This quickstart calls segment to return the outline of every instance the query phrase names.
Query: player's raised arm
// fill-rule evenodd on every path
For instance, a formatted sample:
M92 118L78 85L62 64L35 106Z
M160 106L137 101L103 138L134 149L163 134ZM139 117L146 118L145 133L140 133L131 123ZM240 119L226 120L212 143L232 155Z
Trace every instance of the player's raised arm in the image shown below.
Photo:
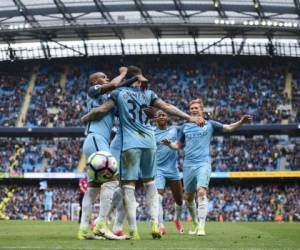
M111 91L117 88L122 87L130 86L133 82L137 81L138 77L136 76L130 78L124 81L123 81L126 76L127 72L127 67L120 67L119 70L120 74L109 82L108 83L108 78L104 75L99 75L102 73L96 73L91 75L89 80L92 85L88 90L88 95L92 98L96 98L101 95ZM104 77L106 79L102 80L101 77L103 78Z
M82 123L86 123L92 120L97 118L101 118L103 116L108 112L114 108L115 106L114 102L112 100L108 100L100 106L96 108L95 108L91 111L82 117L81 120Z
M223 127L222 132L228 133L233 132L239 129L243 124L250 123L252 119L253 118L249 115L243 115L239 121L234 123L228 124L224 124Z
M178 108L171 104L167 103L162 100L158 98L154 101L153 106L162 110L168 114L171 115L176 116L188 121L188 122L195 123L199 125L203 125L205 121L204 120L202 117L193 117L178 109Z

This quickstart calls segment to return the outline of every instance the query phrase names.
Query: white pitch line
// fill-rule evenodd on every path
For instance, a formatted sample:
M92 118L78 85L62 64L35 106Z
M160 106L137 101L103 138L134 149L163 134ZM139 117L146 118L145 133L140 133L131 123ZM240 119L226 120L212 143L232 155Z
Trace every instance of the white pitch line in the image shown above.
M101 250L136 250L134 249L143 250L153 250L157 249L170 250L230 250L234 249L247 250L294 250L300 250L300 248L276 248L278 249L270 248L198 248L200 247L194 248L164 248L166 247L160 248L152 248L154 247L148 248L144 248L136 247L138 248L131 247L129 248L101 248ZM33 247L27 246L0 246L0 249L31 249L56 250L99 250L99 248L80 247L76 248L56 247L39 247L35 246Z

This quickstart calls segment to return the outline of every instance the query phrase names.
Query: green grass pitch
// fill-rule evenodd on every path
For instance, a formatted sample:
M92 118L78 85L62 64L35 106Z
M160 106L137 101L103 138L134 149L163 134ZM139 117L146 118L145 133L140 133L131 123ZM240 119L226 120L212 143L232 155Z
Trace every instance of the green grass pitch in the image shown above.
M234 223L222 223L212 222L208 223L206 228L207 236L193 236L185 234L179 235L172 223L166 223L167 229L167 234L160 240L152 240L150 233L150 223L139 223L139 229L142 240L138 241L111 241L107 240L103 241L80 241L76 239L78 224L74 222L52 222L48 223L40 221L0 221L0 249L26 249L30 250L43 249L54 249L58 250L63 249L77 250L84 249L88 250L97 249L107 249L111 250L116 249L124 250L126 249L133 250L137 249L144 250L152 250L157 249L168 250L219 249L300 249L300 223Z

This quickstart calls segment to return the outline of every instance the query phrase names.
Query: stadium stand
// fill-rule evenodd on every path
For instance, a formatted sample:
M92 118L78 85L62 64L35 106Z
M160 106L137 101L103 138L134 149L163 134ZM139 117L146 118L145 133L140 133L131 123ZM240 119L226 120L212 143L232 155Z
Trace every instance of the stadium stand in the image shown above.
M1 143L1 147L2 163L0 171L3 172L11 172L15 174L21 174L25 172L70 172L77 171L77 168L80 156L83 139L69 139L63 138L61 139L48 140L34 139L12 139ZM21 153L18 154L15 160L11 157L16 154L18 148ZM13 167L10 167L13 162Z
M264 136L258 136L251 138L246 138L242 136L237 136L233 137L215 137L212 142L211 146L212 162L212 170L216 172L241 171L260 171L293 170L300 170L300 140L297 138L288 138L285 136L274 136L270 137ZM0 172L7 172L11 171L15 174L21 174L27 172L79 172L77 168L80 158L83 138L72 139L62 138L56 138L52 140L40 139L10 139L0 144L2 165L1 164ZM183 152L181 151L178 156L179 168L182 169L183 159ZM12 159L18 150L19 152L15 160ZM9 167L13 162L13 167Z
M149 56L149 58L129 58L124 64L140 64L152 83L151 88L161 95L166 100L185 110L189 101L194 98L200 97L204 98L206 108L214 119L224 122L230 122L238 119L243 112L253 114L253 123L281 123L285 120L290 123L299 121L299 89L298 73L291 74L292 88L292 97L286 93L286 81L288 70L297 71L287 67L285 62L275 62L265 59L264 64L258 65L255 59L247 60L240 58L230 58L216 57L198 60L192 57L172 56L172 62L167 55L159 59ZM88 88L87 78L90 73L97 71L107 72L111 76L116 75L117 65L122 65L119 57L102 62L98 60L82 63L66 62L41 65L37 77L26 121L26 127L58 127L81 126L79 118L85 111L86 92ZM14 78L15 84L5 85L5 76L2 76L1 95L6 97L1 103L12 106L4 111L10 112L1 118L1 124L7 126L14 126L15 120L19 113L23 95L12 95L25 89L24 79ZM186 59L187 63L183 63Z
M300 221L300 207L299 202L300 198L299 185L293 184L269 184L248 186L235 185L213 186L209 192L209 212L208 219L216 221ZM30 186L19 186L5 208L4 212L9 219L16 219L20 220L29 219L33 220L38 219L43 219L43 192L36 187ZM71 187L65 187L58 186L50 188L53 192L53 220L60 220L64 214L70 219L71 217L71 205L78 202L79 190ZM163 203L164 205L164 216L166 221L172 221L174 214L174 202L170 190L167 190ZM139 220L148 220L146 208L144 191L141 187L137 189L137 201L140 205L137 209L137 216ZM185 208L182 214L182 219L189 220L189 215ZM0 191L2 196L3 191Z
M29 75L29 69L21 65L18 72L10 70L5 71L1 70L0 75L0 126L8 126L12 127L15 126L22 106L23 100L24 95L28 85Z

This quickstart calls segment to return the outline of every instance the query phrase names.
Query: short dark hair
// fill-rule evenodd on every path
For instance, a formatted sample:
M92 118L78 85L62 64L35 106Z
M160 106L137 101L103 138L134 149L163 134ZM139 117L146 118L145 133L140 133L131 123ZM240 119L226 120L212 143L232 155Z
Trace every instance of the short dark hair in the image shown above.
M141 68L137 67L138 66L130 65L132 66L128 66L127 75L128 78L134 77L134 76L142 74L142 72Z
M106 74L102 72L96 72L94 73L93 73L90 75L88 80L89 84L94 83L92 82L96 79L94 78L101 77L103 78L106 77Z

